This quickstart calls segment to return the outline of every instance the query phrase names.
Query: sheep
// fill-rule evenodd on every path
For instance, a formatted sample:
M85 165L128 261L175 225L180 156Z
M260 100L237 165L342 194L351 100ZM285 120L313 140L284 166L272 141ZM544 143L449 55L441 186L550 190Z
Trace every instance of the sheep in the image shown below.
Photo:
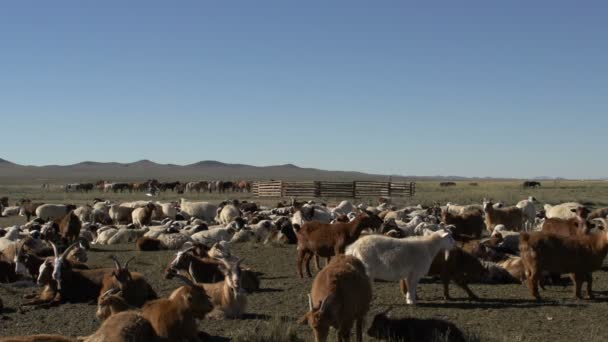
M515 254L519 253L519 246L520 234L519 232L509 231L502 229L495 229L491 236L497 238L497 244L496 246L507 252L511 254Z
M483 207L479 205L476 204L472 205L457 205L449 202L446 204L445 211L449 212L454 215L462 215L466 212L477 212L481 214L483 214Z
M136 240L136 250L141 251L156 251L163 250L167 249L165 245L158 239L146 237L141 237Z
M196 319L203 319L208 313L212 311L213 307L205 288L180 275L175 274L174 277L186 283L187 285L174 290L168 298L159 299L146 303L142 309L142 316L150 322L158 336L169 341L189 341L187 340L199 341Z
M329 223L333 218L330 212L326 208L322 208L312 205L306 204L296 209L296 211L292 217L292 224L302 226L305 222L314 221L325 223Z
M355 210L355 209L354 205L350 202L346 200L345 200L341 202L336 206L336 207L331 210L331 212L334 216L345 215Z
M470 290L467 284L473 281L479 281L485 277L487 272L478 259L472 255L459 248L455 248L448 252L447 259L443 253L439 253L435 256L427 274L429 276L439 276L443 284L444 294L444 299L450 300L449 287L450 280L452 280L467 293L469 299L476 300L480 299ZM400 289L405 297L408 291L406 280L400 279Z
M77 216L81 223L88 222L90 222L93 211L93 207L92 207L88 205L84 205L79 207L74 210L74 214Z
M179 233L163 233L158 236L158 240L169 250L177 250L181 248L185 244L189 242L193 242L193 239L189 236L185 234Z
M207 222L212 222L216 215L218 207L208 202L200 202L190 201L181 197L180 204L180 209L191 217L199 218Z
M152 324L141 313L134 311L125 311L114 314L105 320L96 332L83 340L86 342L104 342L108 341L117 342L149 342L160 341Z
M566 202L568 203L563 203L556 205L544 204L545 216L547 218L556 218L567 219L572 218L576 216L575 212L571 210L584 206L582 204L575 202Z
M477 238L481 237L483 231L485 226L483 217L481 212L473 211L465 211L461 214L457 215L453 214L448 210L445 210L442 214L442 219L444 223L450 225L454 225L455 227L452 231L453 234L458 235L463 235L472 236Z
M131 214L132 218L132 222L137 226L141 227L150 225L152 217L153 211L155 210L155 206L153 202L148 202L145 206L134 209Z
M53 204L43 204L36 208L36 216L41 219L45 221L54 221L63 217L69 213L72 209L73 210L77 208L73 205Z
M177 213L177 209L174 203L159 203L163 216L169 218L173 220L176 218Z
M1 216L7 217L10 216L15 216L19 215L21 208L18 206L6 206L2 211Z
M141 237L143 237L145 233L149 231L149 227L145 227L138 229L132 229L122 228L117 230L112 236L108 238L106 244L109 245L113 245L117 244L134 242Z
M601 268L604 259L608 251L608 230L597 234L569 236L567 237L539 232L529 234L522 232L520 240L520 253L525 269L529 289L533 297L540 301L538 286L542 272L546 271L560 274L571 273L575 285L574 292L575 298L581 298L581 288L583 283L587 281L587 294L590 298L594 298L592 290L592 272ZM597 222L608 228L608 219L593 219Z
M105 226L100 228L99 228L96 233L97 233L97 237L94 242L96 244L108 244L109 239L116 234L119 230L119 229L113 226Z
M109 214L109 209L107 210L97 209L93 209L92 213L90 218L92 223L99 223L105 225L111 224L114 222L113 221Z
M483 207L484 213L485 211L486 227L490 233L492 232L494 227L498 224L503 224L507 229L511 230L518 231L522 230L523 222L523 217L522 210L517 207L498 208L494 208L491 200L484 199Z
M375 315L372 324L366 333L371 337L382 340L397 341L433 341L462 342L467 341L462 331L456 327L453 323L443 320L437 319L424 319L409 317L398 319L389 318L387 314L391 307L385 311Z
M220 224L227 224L233 221L237 218L241 216L241 212L239 210L235 205L231 204L227 204L222 207L217 209L217 214L215 220L216 221Z
M536 209L535 204L536 200L534 196L529 196L528 199L520 201L516 204L516 207L520 208L522 212L524 223L524 231L531 231L536 217Z
M236 228L230 227L210 229L193 234L191 237L192 241L197 242L205 243L206 244L211 245L216 242L223 241L230 241L236 232Z
M372 288L370 279L367 275L364 266L361 261L351 256L338 255L322 270L318 273L313 282L309 298L309 311L299 320L299 324L310 325L316 341L326 341L329 333L329 328L333 327L338 330L338 341L348 341L354 323L356 327L356 340L361 342L363 337L363 321L369 309L372 298Z
M312 221L313 222L306 222L301 228L296 231L298 241L297 270L299 277L303 279L302 265L305 264L308 277L312 277L309 264L312 256L316 255L328 258L328 259L335 255L343 254L347 245L357 240L362 230L369 227L378 227L382 222L380 218L375 215L360 214L356 219L348 223L340 223L330 224Z
M406 278L408 291L406 295L406 304L416 304L416 287L420 278L427 274L434 258L441 249L450 250L455 246L456 242L448 231L440 230L428 236L399 239L395 239L379 235L372 235L363 237L346 248L346 254L355 256L361 260L366 267L370 279L378 279L390 281L395 281Z
M127 224L132 222L132 213L134 210L134 208L127 207L116 204L111 204L109 211L109 215L112 220L115 224Z
M564 236L569 236L583 234L588 234L590 229L589 225L587 223L587 215L589 214L589 210L584 207L578 207L578 208L570 210L576 213L576 217L565 219L554 217L545 219L541 227L541 231L548 233L552 233Z

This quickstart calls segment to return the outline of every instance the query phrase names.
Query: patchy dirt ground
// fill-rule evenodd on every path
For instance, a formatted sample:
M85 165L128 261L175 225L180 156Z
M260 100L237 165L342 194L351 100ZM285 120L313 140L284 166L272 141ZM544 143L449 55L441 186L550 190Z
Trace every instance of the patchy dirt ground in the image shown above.
M466 301L464 292L454 286L450 288L453 296L460 299L449 302L441 300L441 285L428 279L419 285L420 304L415 307L407 307L396 283L378 282L374 284L373 312L390 306L394 307L391 315L397 317L408 315L417 317L438 318L452 321L465 331L476 335L483 341L608 341L608 330L603 326L608 315L608 275L602 270L593 275L598 300L572 300L572 287L550 287L543 293L545 301L538 303L531 300L527 290L523 285L472 285L472 290L485 300L478 302ZM312 279L298 279L295 270L295 247L247 243L233 246L233 254L244 258L247 265L265 273L262 281L263 291L250 295L248 313L244 319L219 321L202 320L199 328L221 340L247 335L281 320L286 321L285 326L293 326L298 336L306 341L311 339L309 328L304 326L296 326L296 320L307 308L307 295ZM74 336L91 334L100 325L95 316L95 304L68 304L46 310L18 309L24 294L32 292L32 288L17 288L4 284L0 288L0 296L4 301L5 308L0 317L0 336L40 333L56 333ZM156 252L135 252L133 244L113 246L104 246L90 252L89 264L94 267L112 265L107 255L116 254L121 261L136 256L130 268L145 274L159 294L165 296L181 284L175 281L162 279L162 271L173 255L172 251Z

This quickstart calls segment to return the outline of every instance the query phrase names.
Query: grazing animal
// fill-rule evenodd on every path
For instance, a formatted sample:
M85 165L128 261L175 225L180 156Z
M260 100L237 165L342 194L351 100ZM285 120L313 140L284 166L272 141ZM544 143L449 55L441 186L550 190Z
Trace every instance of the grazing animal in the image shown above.
M309 325L313 331L316 342L326 342L329 332L329 328L332 327L338 330L338 341L348 341L353 325L356 325L356 338L358 342L362 341L364 318L369 310L372 297L372 288L370 279L367 275L363 263L355 257L343 255L336 255L327 266L318 273L313 282L309 298L309 311L300 319L300 323Z
M546 218L542 225L541 230L546 233L553 233L558 235L567 236L582 234L588 234L590 229L590 224L588 224L587 217L589 210L584 207L579 207L575 209L571 209L571 211L576 213L576 217L565 219L553 217L554 218Z
M561 274L570 273L575 285L574 294L576 298L581 298L581 288L583 283L587 281L587 294L590 298L594 298L592 291L592 272L600 269L608 251L608 221L604 219L593 219L602 224L606 228L604 232L588 235L563 236L539 232L528 234L522 232L520 240L520 253L527 276L527 282L532 296L539 300L538 286L543 272L551 272Z
M491 200L484 199L483 205L483 209L485 213L486 225L487 230L491 233L496 225L501 224L505 226L507 230L518 231L522 230L523 224L523 217L522 210L515 206L503 208L495 208Z
M378 279L390 281L396 281L402 279L406 279L408 291L406 295L406 304L416 304L416 287L420 278L427 274L435 257L440 250L444 249L446 254L455 246L456 242L448 231L440 230L427 236L398 239L377 235L366 236L361 238L347 248L346 254L355 256L361 260L366 267L370 279Z
M328 259L335 255L344 253L346 246L357 240L362 230L366 228L379 228L383 221L376 215L361 214L356 218L348 223L339 222L332 224L323 223L314 221L306 222L296 233L298 241L297 271L301 279L303 275L302 267L304 262L306 266L307 276L312 277L309 264L312 256L316 255L328 258Z
M481 212L473 211L465 211L460 215L456 215L452 214L449 210L445 210L442 214L442 218L443 222L447 225L454 225L452 232L455 236L462 235L473 236L471 237L480 238L485 227L484 219Z

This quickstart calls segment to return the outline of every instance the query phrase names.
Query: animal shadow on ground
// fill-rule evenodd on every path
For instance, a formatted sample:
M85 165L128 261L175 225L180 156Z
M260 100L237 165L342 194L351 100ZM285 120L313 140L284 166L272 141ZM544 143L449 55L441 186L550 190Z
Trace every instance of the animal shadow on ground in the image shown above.
M247 313L246 313L242 315L241 319L246 320L264 320L266 321L271 319L271 316L263 314Z
M418 302L417 305L421 307L438 308L478 309L496 309L509 307L520 308L532 308L548 306L556 306L573 308L586 306L584 303L566 303L555 301L538 301L531 299L499 299L485 298L478 301L454 301L432 302Z

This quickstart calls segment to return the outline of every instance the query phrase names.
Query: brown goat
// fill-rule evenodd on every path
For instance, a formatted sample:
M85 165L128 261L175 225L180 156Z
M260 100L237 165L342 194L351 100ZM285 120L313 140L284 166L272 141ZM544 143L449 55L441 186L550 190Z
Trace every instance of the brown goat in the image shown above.
M177 341L198 340L198 333L196 319L203 319L207 313L212 311L213 307L202 285L196 284L189 279L175 273L173 277L177 278L190 285L183 286L173 291L169 298L158 299L154 301L146 303L142 309L143 317L147 319L152 325L157 335L170 341Z
M520 253L526 271L528 286L533 297L539 300L538 286L542 272L546 271L560 274L570 273L575 284L574 293L576 298L581 298L581 288L583 283L587 281L587 295L593 299L592 286L592 272L600 269L608 251L608 231L590 235L576 235L568 237L540 232L530 234L522 233L520 239ZM595 219L602 223L605 229L608 224L607 219Z
M371 282L365 271L365 267L360 260L352 256L338 255L323 269L318 273L313 282L311 292L309 296L309 310L300 320L300 324L308 324L312 329L316 342L323 342L327 340L329 328L333 327L338 330L338 341L348 341L353 324L356 324L356 338L358 342L362 341L363 320L369 310L372 297L372 289Z
M59 231L63 239L65 239L68 243L72 243L76 241L79 236L81 228L81 222L79 218L75 215L73 209L69 213L62 218L56 221L59 226Z
M154 203L149 202L145 206L138 208L134 209L131 214L132 216L132 222L136 225L140 227L147 225L150 225L152 218L153 213L156 208Z
M84 342L105 342L109 341L116 342L149 342L162 341L157 335L151 323L143 317L141 313L134 311L125 311L114 314L106 319L95 333L85 338Z
M224 279L224 275L220 268L221 262L215 259L207 257L200 258L195 256L190 253L196 247L191 247L181 251L177 252L175 257L168 265L165 270L165 279L171 279L176 272L179 271L187 272L191 269L194 277L198 282L205 283L213 283L222 281Z
M541 231L547 233L551 233L563 236L569 236L589 233L589 225L587 222L587 217L589 213L588 209L584 207L578 207L580 208L570 210L578 215L576 217L567 219L557 218L546 218L542 226Z
M29 222L32 216L36 216L35 212L36 212L37 207L43 204L44 203L34 203L29 199L23 199L19 201L20 210L20 214L25 215L28 222Z
M483 208L485 214L486 228L491 234L495 226L499 224L503 224L507 230L516 231L521 231L523 226L523 214L521 209L515 206L503 208L494 208L491 200L484 199Z
M484 219L482 213L475 211L466 211L461 214L463 215L456 215L449 212L449 210L445 210L442 214L442 218L443 222L447 225L453 225L456 227L451 231L455 236L462 235L472 236L480 239L485 226Z
M151 286L146 280L143 274L136 272L130 272L128 268L129 263L134 259L134 257L128 260L122 268L120 263L115 256L109 256L114 262L116 268L110 273L106 274L102 281L102 287L99 294L101 295L114 288L120 290L122 296L128 304L137 307L141 307L147 301L159 298Z
M302 264L305 263L308 276L313 277L310 268L310 259L315 255L325 257L329 260L332 256L344 253L346 246L357 240L362 230L369 227L377 228L382 224L382 220L375 215L361 214L352 221L348 223L339 222L331 224L323 223L315 221L305 222L302 226L296 233L298 241L297 270L300 278L303 278Z
M113 288L99 295L98 302L98 307L96 313L96 317L102 321L106 320L109 317L119 312L127 311L133 309L125 300L122 296L119 289Z
M429 276L439 276L443 284L444 292L444 297L447 301L451 299L449 292L449 283L452 280L467 293L470 299L477 300L479 299L470 289L467 284L472 281L480 281L487 273L487 269L483 267L479 260L475 257L459 248L456 248L449 251L447 261L443 252L438 253L434 259L427 274ZM406 281L402 279L400 282L401 291L405 297L408 291Z

